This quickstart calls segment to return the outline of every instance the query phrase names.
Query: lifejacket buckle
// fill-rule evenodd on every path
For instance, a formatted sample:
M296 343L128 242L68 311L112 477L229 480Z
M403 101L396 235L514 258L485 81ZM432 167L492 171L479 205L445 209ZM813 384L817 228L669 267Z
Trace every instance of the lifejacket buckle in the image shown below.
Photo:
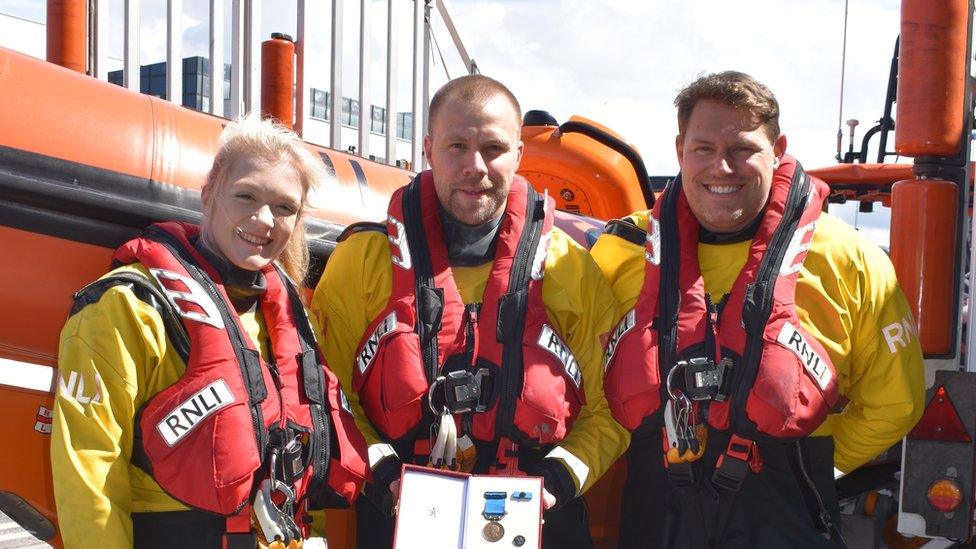
M488 407L488 396L490 392L491 372L486 368L481 368L474 372L466 369L451 371L437 378L428 390L428 404L435 415L441 413L444 407L452 414L461 414L471 412L485 412ZM442 387L442 391L437 391L438 387Z
M666 467L669 483L675 487L685 487L694 485L696 482L696 477L694 469L693 462L668 463L665 458Z
M713 474L712 483L718 487L733 492L740 490L743 481L751 468L751 456L755 453L758 457L758 451L754 441L743 438L733 433L729 441L726 451L719 457Z
M676 364L676 368L682 368L684 376L685 394L692 400L698 401L714 399L719 395L719 389L722 384L726 364L725 360L717 364L712 359L704 357L695 357L685 361L680 361Z
M269 460L269 471L271 476L288 484L293 484L304 475L307 464L309 446L306 433L288 428L284 429L273 427L270 433L270 439L267 449Z

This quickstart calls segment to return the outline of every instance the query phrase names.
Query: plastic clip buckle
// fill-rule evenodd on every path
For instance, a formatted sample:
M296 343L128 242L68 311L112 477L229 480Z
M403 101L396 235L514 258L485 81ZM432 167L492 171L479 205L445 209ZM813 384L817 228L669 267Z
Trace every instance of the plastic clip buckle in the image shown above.
M682 462L678 463L667 463L667 472L669 483L675 487L685 487L694 485L696 482L696 476L692 462Z
M750 455L754 450L755 442L733 434L730 439L727 449L719 458L711 481L718 487L731 491L738 491L741 487L743 481L749 470L749 463Z

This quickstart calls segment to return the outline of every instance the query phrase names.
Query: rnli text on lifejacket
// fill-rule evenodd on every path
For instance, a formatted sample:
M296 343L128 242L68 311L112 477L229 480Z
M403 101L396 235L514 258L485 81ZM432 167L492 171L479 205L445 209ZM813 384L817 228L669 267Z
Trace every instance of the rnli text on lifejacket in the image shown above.
M786 322L781 330L777 339L777 341L792 351L800 358L803 363L806 370L818 384L822 390L825 390L831 379L831 373L825 362L807 343L800 332L791 324L791 323Z
M157 429L168 445L172 446L177 443L197 425L203 420L219 410L233 403L235 399L224 380L217 379L177 406L157 424Z

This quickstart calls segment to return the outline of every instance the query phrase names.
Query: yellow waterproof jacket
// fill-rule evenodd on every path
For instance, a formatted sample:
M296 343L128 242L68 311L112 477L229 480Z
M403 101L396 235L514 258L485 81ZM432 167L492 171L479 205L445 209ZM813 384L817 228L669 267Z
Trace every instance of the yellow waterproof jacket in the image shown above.
M813 436L833 435L835 444L834 466L844 472L850 472L900 440L920 418L924 404L924 366L913 319L889 258L881 249L845 223L828 214L821 214L809 250L799 275L796 290L797 313L803 328L824 346L837 370L840 391L848 401L841 411L830 415ZM614 235L604 233L590 252L609 281L623 313L633 308L644 281L644 247ZM729 291L747 259L750 241L724 244L699 244L698 255L706 291L717 300ZM646 231L649 212L637 212L626 219Z
M610 289L586 251L559 229L553 228L543 279L542 296L551 322L572 351L581 368L586 401L566 438L557 446L569 454L557 458L566 466L575 482L578 494L589 488L629 445L629 433L612 418L602 387L603 344L617 316L616 306ZM376 231L366 231L353 234L339 244L331 256L313 297L311 311L324 333L319 337L327 362L344 386L351 387L354 358L358 345L370 324L387 306L392 287L392 263L387 235ZM480 302L490 273L491 262L478 267L453 267L455 280L464 304ZM365 415L357 393L349 392L348 398L358 425L371 449L371 463L376 464L376 449L385 446Z
M68 319L61 332L58 363L58 388L55 399L51 448L52 474L60 530L67 547L76 548L131 547L133 543L131 513L187 510L185 506L170 497L142 470L131 463L135 414L150 398L182 377L186 366L167 336L163 319L154 307L141 300L126 285L108 288L97 302L89 304ZM259 311L240 315L242 324L263 357L267 359L265 322ZM150 278L145 268L139 263L112 270L107 276L121 272L137 273Z

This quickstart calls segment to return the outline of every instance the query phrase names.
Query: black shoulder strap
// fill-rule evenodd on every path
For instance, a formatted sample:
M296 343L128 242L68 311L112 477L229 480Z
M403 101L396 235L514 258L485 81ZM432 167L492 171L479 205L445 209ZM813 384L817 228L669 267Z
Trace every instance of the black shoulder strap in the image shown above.
M647 232L641 229L629 218L622 218L608 221L603 233L612 235L623 239L636 245L642 246L645 244Z
M419 173L402 193L404 218L403 222L407 233L408 245L412 259L415 276L415 305L417 313L417 322L416 329L420 339L426 375L428 383L433 383L438 373L438 346L437 335L440 330L444 304L443 290L435 285L434 274L421 211L421 176Z
M348 225L340 234L336 242L341 242L353 235L360 232L374 231L386 234L388 233L386 224L375 222L364 221L362 222L358 222Z
M730 385L731 405L730 416L731 428L746 438L755 439L757 435L754 424L748 418L745 411L747 395L757 376L763 348L763 333L773 307L773 297L780 267L806 206L810 190L810 179L797 162L786 200L783 215L769 240L767 248L761 260L754 280L746 285L742 316L742 322L747 334L747 338L741 364L735 368Z
M150 280L139 274L128 272L120 272L92 282L74 294L74 302L69 315L74 315L88 305L97 302L108 289L117 286L127 286L137 298L153 307L158 311L163 322L168 336L175 349L183 361L187 362L189 355L189 338L176 310L175 304Z
M108 289L117 286L127 286L137 298L155 308L161 316L168 337L174 349L185 363L189 361L190 345L189 337L176 310L176 306L168 296L161 291L157 285L144 276L131 272L119 272L107 277L94 281L75 293L73 306L70 314L73 315L88 305L97 302ZM144 406L137 411L133 421L134 435L130 462L153 477L152 465L144 449L141 422Z
M522 391L524 368L522 342L524 337L525 321L529 298L529 286L534 253L540 242L545 221L545 201L531 186L527 186L526 219L516 250L513 264L509 277L508 292L499 299L498 308L498 324L496 328L498 340L503 343L503 364L501 370L502 379L496 382L497 388L500 382L498 409L495 424L496 433L507 433L510 438L516 439L521 438L514 426L515 403Z

